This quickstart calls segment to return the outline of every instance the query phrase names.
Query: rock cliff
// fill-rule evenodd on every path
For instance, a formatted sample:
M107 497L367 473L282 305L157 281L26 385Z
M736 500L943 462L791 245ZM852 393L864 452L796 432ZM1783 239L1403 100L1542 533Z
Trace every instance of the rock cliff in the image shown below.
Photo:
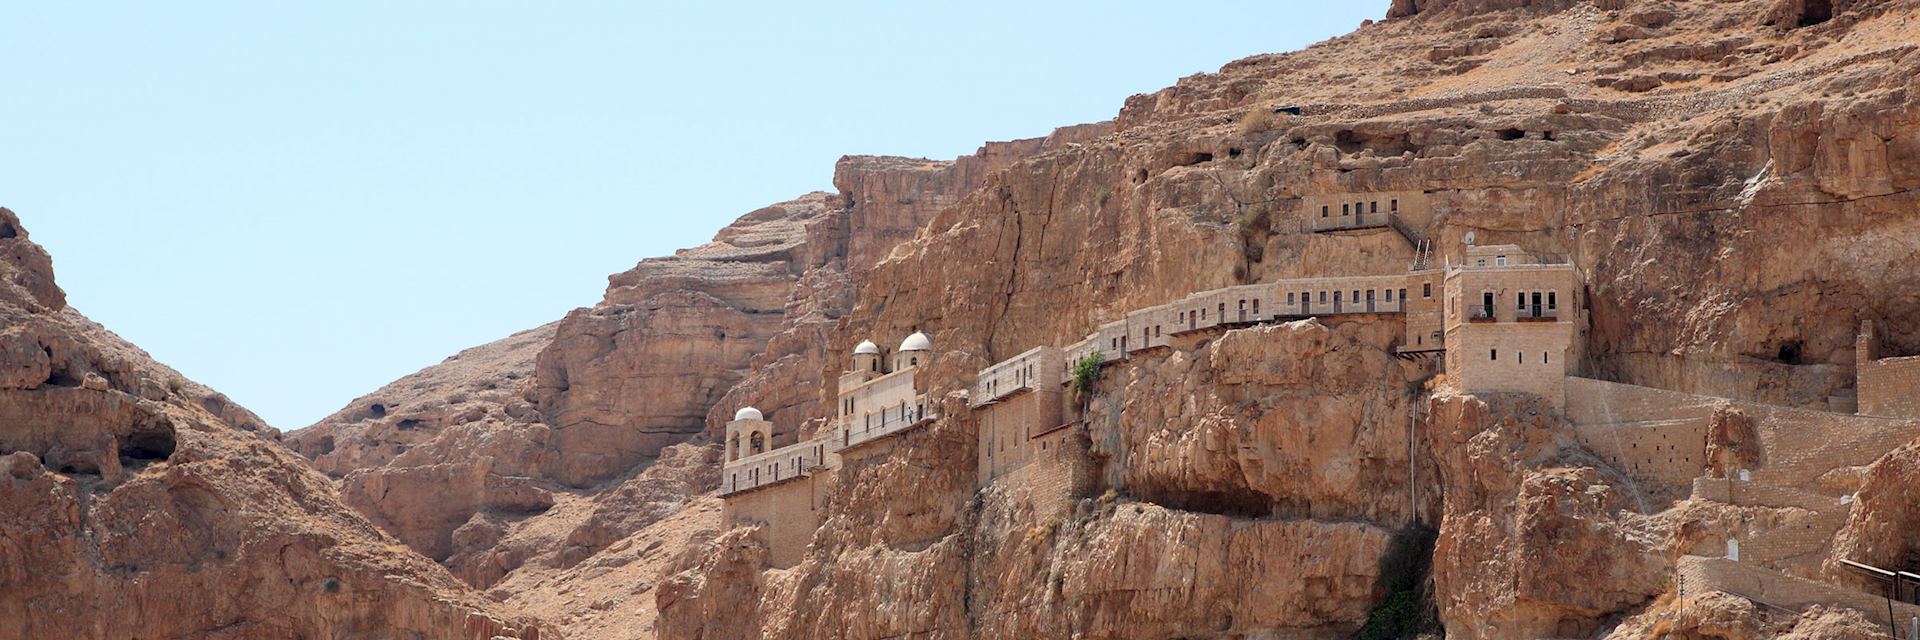
M54 281L50 257L28 237L14 213L0 208L0 316L6 328L0 339L0 550L0 638L230 638L301 637L538 638L540 627L475 594L442 568L399 545L345 505L332 483L278 443L278 434L248 411L159 363L68 307Z
M1253 57L1126 101L1109 132L1009 163L943 209L860 278L817 377L829 382L859 338L928 330L943 355L923 372L935 397L965 388L973 370L1041 344L1064 345L1126 312L1194 291L1285 277L1403 272L1424 239L1441 260L1469 244L1510 243L1571 262L1583 276L1592 324L1583 335L1583 375L1773 405L1850 411L1853 332L1863 318L1885 323L1899 353L1920 351L1915 274L1920 217L1915 216L1920 49L1915 2L1569 2L1396 2L1392 18L1296 53ZM954 413L880 457L843 468L805 563L767 571L751 537L729 532L659 591L662 637L923 637L1335 635L1352 632L1388 603L1388 534L1416 519L1433 530L1431 582L1421 589L1450 635L1487 638L1659 633L1629 620L1708 625L1714 603L1670 599L1679 557L1700 551L1699 533L1745 519L1764 527L1804 517L1791 509L1725 506L1646 489L1577 443L1553 407L1458 396L1426 397L1423 366L1391 359L1398 322L1229 334L1109 371L1087 421L1098 486L1113 490L1114 512L1087 496L1056 520L993 487L977 494L958 474L974 465L970 420ZM1431 200L1431 216L1397 228L1315 235L1305 228L1307 196L1416 191ZM1892 563L1913 546L1862 512L1901 522L1894 461L1872 470L1839 469L1834 477L1879 474L1847 534ZM1263 563L1299 563L1300 531L1337 542L1339 560L1311 592L1260 583ZM1836 633L1853 622L1814 615L1753 628L1751 638ZM1215 545L1210 522L1234 531L1289 526L1274 549ZM1146 520L1212 552L1194 560L1131 529ZM1232 609L1256 591L1270 612ZM1404 430L1417 406L1421 437L1409 444ZM1179 586L1135 579L1145 565ZM1240 570L1211 575L1216 559Z
M508 606L539 615L570 637L736 638L1332 637L1441 629L1457 637L1868 637L1873 628L1858 612L1823 608L1777 616L1739 598L1677 594L1682 558L1724 541L1709 532L1812 522L1804 508L1722 504L1640 481L1581 445L1573 424L1546 402L1449 393L1432 360L1395 358L1400 319L1325 320L1235 330L1132 359L1103 372L1087 404L1065 495L1022 481L976 484L978 419L957 396L978 369L1038 345L1065 345L1131 310L1213 288L1287 277L1403 273L1427 245L1438 262L1473 244L1509 243L1572 263L1586 285L1582 375L1771 406L1850 411L1855 327L1875 320L1891 353L1920 353L1920 93L1920 1L1395 0L1386 20L1295 53L1255 56L1127 100L1112 122L1064 128L1045 138L993 144L956 161L848 156L834 169L835 190L752 211L705 244L612 276L603 302L388 385L288 439L365 517L335 515L375 540L368 521ZM750 529L722 529L715 497L718 430L739 406L756 405L776 424L776 446L816 432L854 343L896 341L915 329L932 333L939 352L920 375L943 418L848 460L835 475L803 562L775 570ZM1873 462L1839 465L1818 482L1859 500L1828 546L1787 563L1797 577L1844 581L1838 558L1914 565L1913 447ZM55 476L91 472L107 484L154 473L151 407L99 403L53 410L111 414L96 436L32 435L31 496L63 495ZM107 367L50 337L75 330L16 334L7 379L62 388L106 388L242 429L259 423L227 401ZM1416 192L1431 205L1393 227L1313 234L1306 219L1311 196ZM1702 442L1720 477L1752 463L1760 417L1728 407ZM65 314L40 255L9 250L7 284L23 314ZM439 568L400 552L428 586L451 582ZM298 469L302 495L333 496L330 484ZM276 456L271 441L226 430Z

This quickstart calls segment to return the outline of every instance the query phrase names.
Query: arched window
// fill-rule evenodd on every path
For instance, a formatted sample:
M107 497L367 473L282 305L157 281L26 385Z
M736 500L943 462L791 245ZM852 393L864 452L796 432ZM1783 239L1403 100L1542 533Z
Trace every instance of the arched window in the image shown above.
M750 440L751 454L757 454L762 453L765 449L766 443L763 434L759 432L755 432L751 434Z
M740 438L738 432L732 435L728 447L728 460L738 460L740 456Z

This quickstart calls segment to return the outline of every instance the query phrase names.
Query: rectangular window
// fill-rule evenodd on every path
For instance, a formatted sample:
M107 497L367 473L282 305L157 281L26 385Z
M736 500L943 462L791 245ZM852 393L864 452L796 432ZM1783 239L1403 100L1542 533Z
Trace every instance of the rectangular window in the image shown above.
M1394 299L1394 293L1393 289L1385 289L1385 302L1392 302Z
M1287 300L1286 304L1290 306L1296 304L1295 292L1287 292Z
M1525 292L1519 292L1517 295L1516 309L1524 310L1527 305Z
M1403 303L1407 296L1407 292L1405 288L1401 288L1399 291L1399 296Z
M1162 329L1161 325L1156 325L1154 328L1154 336L1159 338L1162 334Z
M1516 352L1517 360L1519 364L1524 364L1524 352Z
M1390 211L1394 212L1398 212L1398 200L1393 198L1390 202Z
M1357 303L1360 301L1360 294L1358 290L1352 291L1352 297L1349 299Z
M1321 213L1323 218L1329 217L1329 211L1330 207L1323 205Z
M1323 290L1319 292L1320 304L1327 304L1328 295L1327 291Z
M1548 352L1543 351L1542 355L1541 360L1543 364L1550 363L1548 356Z
M1335 291L1333 297L1334 302L1337 304L1343 301L1343 297L1342 299L1343 292Z
M1378 213L1378 201L1374 201L1369 204L1370 213Z
M1547 294L1547 310L1553 310L1557 309L1557 291L1549 291Z
M1496 266L1503 267L1507 266L1508 263L1507 256L1501 255L1496 257Z
M1490 361L1498 361L1498 355L1497 348L1490 350Z
M1431 283L1429 282L1427 283L1423 283L1423 298L1432 298L1432 290Z
M1253 302L1253 306L1252 310L1255 316L1260 315L1260 300L1256 298Z
M1343 203L1343 217L1351 215L1351 205L1349 204Z
M1237 310L1244 311L1247 307L1247 302L1244 298L1238 301Z

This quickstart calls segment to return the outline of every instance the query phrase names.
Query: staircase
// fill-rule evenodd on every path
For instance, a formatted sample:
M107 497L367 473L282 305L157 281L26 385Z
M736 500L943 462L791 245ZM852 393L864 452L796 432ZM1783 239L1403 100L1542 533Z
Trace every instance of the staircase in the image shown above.
M1427 269L1431 261L1431 254L1432 250L1431 241L1422 234L1409 226L1397 215L1388 215L1388 225L1408 242L1414 250L1414 261L1410 271L1419 271Z

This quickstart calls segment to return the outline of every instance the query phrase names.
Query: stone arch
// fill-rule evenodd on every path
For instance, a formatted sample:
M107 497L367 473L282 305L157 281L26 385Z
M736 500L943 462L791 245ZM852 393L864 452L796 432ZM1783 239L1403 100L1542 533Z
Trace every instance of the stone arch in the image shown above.
M767 441L765 436L762 432L755 430L750 437L750 455L762 453L766 450Z

